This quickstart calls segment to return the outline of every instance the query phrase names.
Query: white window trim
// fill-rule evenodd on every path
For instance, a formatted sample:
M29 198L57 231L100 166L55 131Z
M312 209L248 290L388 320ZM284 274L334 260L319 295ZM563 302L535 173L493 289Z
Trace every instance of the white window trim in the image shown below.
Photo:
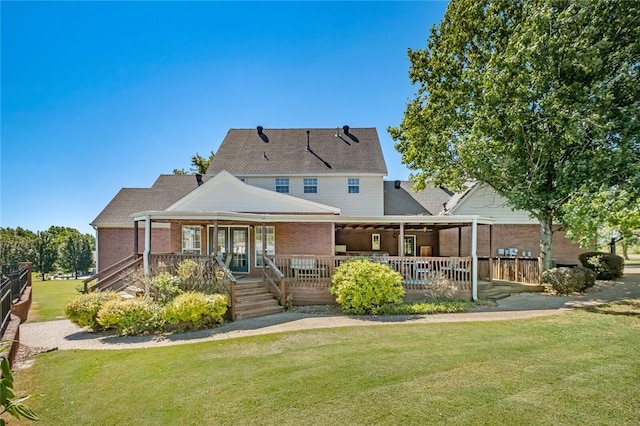
M192 253L197 252L197 254L202 254L202 226L198 225L183 225L181 229L181 244L183 253ZM189 228L196 230L196 232L194 235L193 247L185 247L185 229ZM197 245L199 247L194 247Z
M352 195L361 194L361 187L360 178L347 178L347 187L346 185L347 193L348 195ZM350 192L349 188L353 186L353 187L357 187L358 191L356 192ZM357 185L354 185L349 182L352 180L357 180Z
M303 193L308 194L317 194L318 192L318 178L312 177L306 177L308 178L303 178ZM305 182L305 180L311 180L315 181L315 184L313 185L309 184L308 186ZM306 189L308 187L315 187L315 191L313 192L307 192Z
M263 267L258 261L260 255L261 258L262 252L262 225L257 225L254 229L254 267ZM273 235L273 248L272 253L267 247L267 255L272 256L276 254L275 245L275 226L265 226L267 234L272 233ZM259 245L258 235L259 231L261 236L260 245L260 249L258 249Z

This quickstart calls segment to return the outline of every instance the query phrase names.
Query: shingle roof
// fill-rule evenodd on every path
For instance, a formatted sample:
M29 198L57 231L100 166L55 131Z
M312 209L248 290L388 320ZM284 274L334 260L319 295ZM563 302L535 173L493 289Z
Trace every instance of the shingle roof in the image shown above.
M321 174L374 174L387 175L387 170L377 132L375 128L358 128L350 129L347 135L341 127L336 138L337 129L316 129L264 129L261 138L256 129L230 129L219 147L207 173L215 174L225 170L237 176L256 174L260 175ZM309 130L309 144L312 152L307 151L307 130Z
M111 201L94 220L90 225L99 226L103 226L111 224L119 224L132 222L131 214L142 211L152 211L163 210L176 202L198 186L194 175L160 175L151 188L122 188ZM203 177L204 182L209 178Z
M384 215L438 215L443 209L443 205L449 201L453 194L444 188L438 187L428 186L423 190L419 192L412 191L415 182L407 181L398 181L401 187L395 188L395 181L384 181Z

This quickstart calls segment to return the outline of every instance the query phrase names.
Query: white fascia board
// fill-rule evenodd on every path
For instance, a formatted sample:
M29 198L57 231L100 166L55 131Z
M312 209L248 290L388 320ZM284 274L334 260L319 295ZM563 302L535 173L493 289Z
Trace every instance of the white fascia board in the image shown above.
M479 216L458 216L454 215L444 216L428 216L424 215L406 216L346 216L327 214L261 214L226 212L195 212L161 211L138 212L132 216L134 220L143 220L149 217L154 220L240 220L249 222L302 223L349 223L396 224L400 223L428 225L471 224L475 220L478 224L489 225L494 223L496 219Z
M116 222L98 225L94 225L95 229L101 229L124 228L133 228L134 218L129 222ZM170 228L170 223L162 223L156 222L151 226L154 228ZM144 228L145 224L143 222L138 225L140 228Z

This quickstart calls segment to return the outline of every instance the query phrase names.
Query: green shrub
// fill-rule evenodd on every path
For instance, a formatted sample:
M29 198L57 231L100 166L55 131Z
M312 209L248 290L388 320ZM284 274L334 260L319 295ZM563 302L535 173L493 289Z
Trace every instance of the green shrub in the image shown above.
M587 272L578 268L558 267L543 272L542 279L543 285L554 290L557 294L569 294L575 292L582 292L587 286Z
M161 272L150 278L148 282L151 291L160 303L164 304L170 301L178 295L184 293L180 285L182 281L177 277L173 276L167 272Z
M356 314L375 314L380 306L401 303L404 292L402 284L402 277L399 273L394 271L388 266L365 259L357 259L342 264L336 269L332 279L332 285L329 291L336 297L336 301L345 312Z
M97 314L103 304L110 300L117 300L121 298L116 292L92 292L74 297L65 307L65 316L70 320L80 326L88 328L91 331L96 331L101 329L101 325L97 322Z
M193 292L187 292L177 296L165 306L164 316L167 323L173 326L174 329L181 331L204 329L223 322L223 316L226 312L227 308L227 299L226 295L218 294L211 295Z
M592 270L597 273L597 279L604 280L609 280L613 278L618 278L622 276L624 267L624 259L620 256L609 253L595 252L582 253L578 258L583 266Z
M137 335L151 333L161 329L163 321L162 316L162 309L149 298L142 297L138 298L111 300L104 303L100 309L97 316L97 320L101 326L107 329L114 328L119 335Z

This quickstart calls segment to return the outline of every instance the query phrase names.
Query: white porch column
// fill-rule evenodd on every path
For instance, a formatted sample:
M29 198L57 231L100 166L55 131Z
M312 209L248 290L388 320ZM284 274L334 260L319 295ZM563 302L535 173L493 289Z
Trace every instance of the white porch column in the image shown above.
M478 267L477 248L477 217L474 217L472 223L472 236L471 245L472 267L471 271L472 275L472 298L474 302L478 299L477 286L477 271Z
M145 221L145 248L143 254L143 259L145 277L150 275L150 269L149 258L151 247L151 223L150 216L146 216Z
M401 257L405 256L404 237L404 223L402 222L401 221L398 239L398 252L400 257Z

